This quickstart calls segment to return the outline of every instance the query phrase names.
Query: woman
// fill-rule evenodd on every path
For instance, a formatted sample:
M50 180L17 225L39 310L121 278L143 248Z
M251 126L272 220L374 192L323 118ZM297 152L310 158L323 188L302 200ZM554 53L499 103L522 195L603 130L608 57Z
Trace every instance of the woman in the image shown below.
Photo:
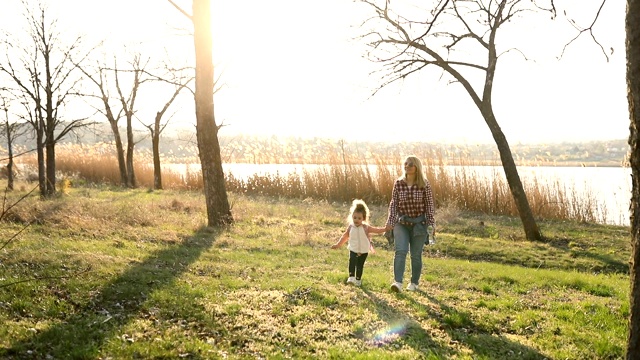
M386 230L393 230L395 245L394 268L394 281L391 286L391 290L395 292L401 292L407 254L410 252L411 266L411 281L407 288L408 291L417 291L422 269L422 256L423 248L427 239L427 226L431 225L435 230L434 203L432 189L424 175L421 161L415 156L407 156L404 162L404 174L395 181L389 206L389 214L386 225Z

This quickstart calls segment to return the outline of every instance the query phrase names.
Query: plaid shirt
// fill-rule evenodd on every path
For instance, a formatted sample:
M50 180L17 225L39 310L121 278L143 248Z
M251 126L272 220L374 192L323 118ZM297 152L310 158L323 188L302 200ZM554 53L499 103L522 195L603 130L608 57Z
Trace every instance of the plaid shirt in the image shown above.
M433 195L431 187L427 180L425 188L418 188L417 183L410 187L402 178L395 181L392 193L392 198L389 206L387 224L393 227L397 223L399 216L404 215L411 217L417 217L424 214L427 220L427 224L435 226L434 209L435 209Z

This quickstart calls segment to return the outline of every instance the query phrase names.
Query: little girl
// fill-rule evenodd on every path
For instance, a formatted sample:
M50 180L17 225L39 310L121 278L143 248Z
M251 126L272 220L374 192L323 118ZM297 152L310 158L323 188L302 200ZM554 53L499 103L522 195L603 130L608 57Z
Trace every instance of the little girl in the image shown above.
M360 286L365 262L369 252L374 252L370 237L372 233L383 233L387 230L383 227L376 227L368 225L369 210L366 204L363 200L357 199L353 201L347 221L349 225L339 240L330 247L335 250L349 240L348 248L350 252L348 268L349 274L347 282L356 286Z

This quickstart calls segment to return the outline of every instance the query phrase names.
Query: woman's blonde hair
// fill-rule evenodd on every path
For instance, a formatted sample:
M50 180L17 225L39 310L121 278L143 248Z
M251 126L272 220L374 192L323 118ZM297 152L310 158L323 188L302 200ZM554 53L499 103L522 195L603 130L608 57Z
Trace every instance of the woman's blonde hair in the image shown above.
M415 181L419 188L423 188L426 187L426 181L421 160L417 156L413 155L407 156L402 164L403 168L403 174L401 178L406 181L407 179L407 175L406 170L404 166L405 163L409 162L413 163L416 168L416 177Z
M365 202L363 200L359 199L355 199L352 203L349 214L347 218L347 222L350 224L354 223L353 222L353 214L357 212L363 214L363 223L364 223L368 224L368 220L370 213L369 209Z

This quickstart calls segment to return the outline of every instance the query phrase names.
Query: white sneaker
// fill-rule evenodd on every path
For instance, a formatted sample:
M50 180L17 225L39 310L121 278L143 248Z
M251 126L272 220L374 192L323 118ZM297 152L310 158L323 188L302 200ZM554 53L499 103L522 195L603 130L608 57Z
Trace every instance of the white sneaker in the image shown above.
M361 280L357 280L357 278L354 282L354 285L358 287L360 287L362 285L362 281Z
M391 286L391 290L392 292L396 292L398 293L402 291L402 283L397 282L393 282Z
M407 291L417 291L419 290L418 285L414 284L415 283L410 283L407 288Z
M356 281L355 277L349 277L346 282L348 284L355 284L356 282Z

